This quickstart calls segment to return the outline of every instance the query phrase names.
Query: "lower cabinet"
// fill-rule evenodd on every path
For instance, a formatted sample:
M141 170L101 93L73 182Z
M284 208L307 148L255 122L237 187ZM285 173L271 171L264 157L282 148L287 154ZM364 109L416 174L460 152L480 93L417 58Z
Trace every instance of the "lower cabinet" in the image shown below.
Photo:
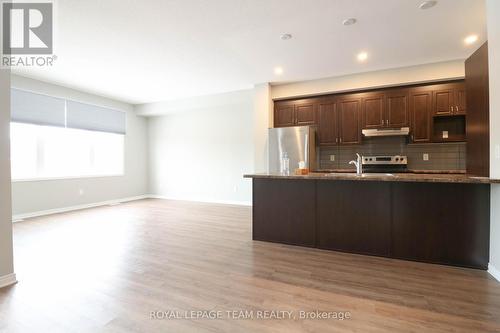
M393 199L392 256L398 258L429 262L487 269L489 256L490 186L486 184L452 184L398 183L393 185Z
M486 269L489 262L490 184L428 183L414 183L353 180L349 181L325 180L265 179L254 178L253 183L253 239L303 246L434 263Z
M317 186L317 246L321 248L372 255L388 256L390 252L391 219L390 200L390 183L355 181L318 181Z
M316 188L315 181L301 180L253 179L253 239L296 245L307 246L311 247L315 245L315 238L316 228L315 224L316 216L315 194Z

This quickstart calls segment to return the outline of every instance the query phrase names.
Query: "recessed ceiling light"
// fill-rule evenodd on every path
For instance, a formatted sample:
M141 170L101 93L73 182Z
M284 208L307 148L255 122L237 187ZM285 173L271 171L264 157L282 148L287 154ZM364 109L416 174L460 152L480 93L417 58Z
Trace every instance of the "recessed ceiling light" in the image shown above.
M357 55L357 57L358 61L362 62L366 61L368 57L368 53L366 52L362 52Z
M280 35L280 39L283 40L288 40L292 38L292 35L287 33L288 34L284 34Z
M341 23L345 26L347 26L355 24L358 21L354 18L350 18L346 19Z
M469 45L473 44L478 40L478 36L476 35L471 35L469 36L464 39L465 44Z
M284 72L282 67L275 67L274 69L274 73L277 75L282 75L283 73Z
M423 10L428 9L434 7L437 3L437 1L431 0L433 1L428 0L430 1L425 1L420 4L419 7L419 8Z

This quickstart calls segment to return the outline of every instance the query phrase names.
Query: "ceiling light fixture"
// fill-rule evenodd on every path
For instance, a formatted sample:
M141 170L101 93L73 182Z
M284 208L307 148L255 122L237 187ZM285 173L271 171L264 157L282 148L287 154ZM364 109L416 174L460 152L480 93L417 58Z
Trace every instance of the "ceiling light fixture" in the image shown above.
M275 67L274 69L274 73L277 75L282 75L283 73L284 72L282 67Z
M431 0L427 1L425 1L420 4L419 7L419 8L423 10L428 9L434 7L437 3L437 1Z
M465 44L469 45L473 44L478 40L478 36L476 35L471 35L469 36L464 39Z
M366 61L368 57L368 53L366 52L362 52L357 55L357 57L358 61L362 62Z
M283 40L288 40L292 38L292 35L287 33L285 34L280 35L280 39Z
M354 18L350 18L346 19L341 23L345 26L347 26L355 24L358 21Z

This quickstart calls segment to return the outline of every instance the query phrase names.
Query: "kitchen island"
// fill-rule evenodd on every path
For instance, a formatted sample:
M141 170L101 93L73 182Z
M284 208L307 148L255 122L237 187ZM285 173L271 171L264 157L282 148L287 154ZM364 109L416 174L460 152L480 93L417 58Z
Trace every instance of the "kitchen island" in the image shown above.
M473 177L462 174L370 174L358 175L351 173L312 173L308 175L253 174L244 176L253 180L253 239L258 240L370 255L483 269L487 269L489 258L490 210L490 184L499 181L481 177Z

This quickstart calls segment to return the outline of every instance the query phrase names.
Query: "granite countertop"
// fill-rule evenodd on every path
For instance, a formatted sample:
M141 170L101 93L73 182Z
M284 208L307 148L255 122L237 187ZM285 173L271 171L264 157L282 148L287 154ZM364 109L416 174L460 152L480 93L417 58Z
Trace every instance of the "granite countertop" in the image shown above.
M500 183L500 179L493 179L486 177L475 177L464 174L438 173L396 173L392 174L374 173L366 173L360 176L359 176L352 172L346 173L341 173L337 172L333 173L318 172L314 172L307 175L292 175L287 176L276 173L250 174L244 175L245 178L274 179L326 180L339 180L362 181L378 181L401 182L419 182L442 183L462 183L481 184Z
M464 170L426 170L412 169L408 169L408 173L421 174L464 174L467 172ZM319 169L314 171L312 172L314 173L355 173L355 169Z

